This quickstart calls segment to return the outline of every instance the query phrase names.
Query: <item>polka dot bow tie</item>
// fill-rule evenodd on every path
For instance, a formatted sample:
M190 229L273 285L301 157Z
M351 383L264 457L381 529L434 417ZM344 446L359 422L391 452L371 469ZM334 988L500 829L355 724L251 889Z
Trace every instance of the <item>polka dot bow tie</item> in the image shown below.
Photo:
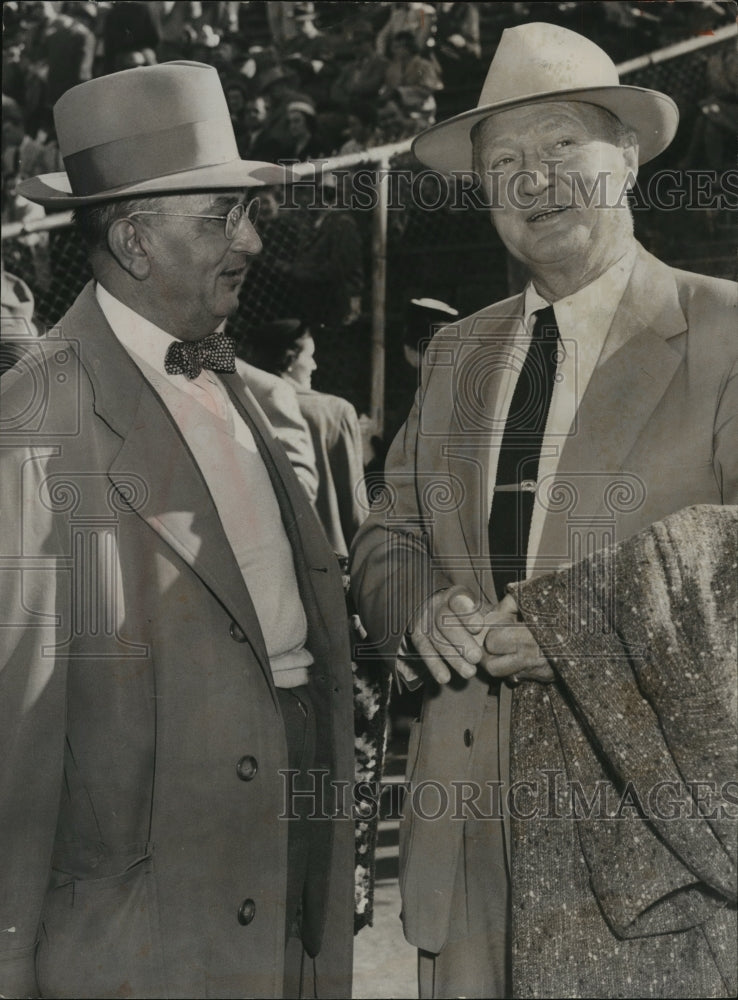
M236 372L235 363L235 342L233 338L223 333L214 333L198 341L186 342L176 340L170 344L165 356L165 371L169 374L184 374L190 380L197 378L203 368L215 371L232 373Z

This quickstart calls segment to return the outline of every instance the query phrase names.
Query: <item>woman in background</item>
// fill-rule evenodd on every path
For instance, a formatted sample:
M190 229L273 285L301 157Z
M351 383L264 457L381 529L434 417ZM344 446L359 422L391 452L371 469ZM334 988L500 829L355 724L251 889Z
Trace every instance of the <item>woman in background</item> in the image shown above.
M314 356L315 343L308 327L297 319L282 319L264 325L250 332L248 337L249 359L256 366L280 376L292 385L296 392L300 410L311 432L316 456L319 484L315 507L330 542L339 558L346 558L354 535L369 511L365 487L361 433L356 410L348 401L340 397L316 391L311 388L311 377L317 366Z

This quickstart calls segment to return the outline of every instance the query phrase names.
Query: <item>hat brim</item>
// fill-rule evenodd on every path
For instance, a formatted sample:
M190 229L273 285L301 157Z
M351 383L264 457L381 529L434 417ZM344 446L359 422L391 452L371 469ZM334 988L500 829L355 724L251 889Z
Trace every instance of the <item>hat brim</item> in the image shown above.
M172 194L208 190L218 190L249 187L278 186L293 182L295 178L291 170L272 163L239 159L226 163L197 168L146 180L84 196L72 194L68 175L64 171L40 175L21 182L17 188L19 194L31 201L53 209L63 210L135 196Z
M639 140L639 163L646 163L668 147L675 135L679 119L678 107L671 98L660 92L633 86L619 85L599 88L583 88L528 95L515 99L479 107L437 124L418 135L413 141L412 150L417 159L428 167L448 175L472 170L472 148L471 131L475 124L498 113L526 105L569 101L587 103L602 107L614 114L625 126L633 129Z

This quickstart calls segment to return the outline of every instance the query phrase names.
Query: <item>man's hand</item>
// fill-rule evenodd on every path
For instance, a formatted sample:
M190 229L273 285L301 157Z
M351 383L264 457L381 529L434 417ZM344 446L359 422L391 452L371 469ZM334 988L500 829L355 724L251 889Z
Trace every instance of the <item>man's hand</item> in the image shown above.
M554 673L528 628L518 620L516 603L510 595L506 595L496 609L485 618L486 632L484 639L484 654L479 662L490 675L514 684L523 680L532 680L547 684L554 680Z
M431 675L441 684L450 682L452 669L465 679L474 676L478 664L485 654L483 643L483 621L486 614L493 610L488 604L480 608L469 591L461 586L455 586L435 593L427 598L407 630L407 635L417 652L423 659Z
M432 594L422 606L407 631L407 636L437 682L444 685L451 680L451 669L467 680L476 674L480 664L491 676L514 684L524 679L547 683L555 680L551 668L527 627L518 620L517 607L513 598L509 595L495 608L485 603L478 605L470 592L462 586L456 586Z

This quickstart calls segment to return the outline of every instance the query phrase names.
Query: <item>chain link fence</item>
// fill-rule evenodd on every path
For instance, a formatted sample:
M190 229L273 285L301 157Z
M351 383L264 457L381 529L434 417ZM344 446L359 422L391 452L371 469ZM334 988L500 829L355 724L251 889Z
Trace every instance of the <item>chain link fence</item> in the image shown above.
M362 156L363 166L352 166L345 193L363 192L364 207L347 208L362 242L365 283L361 313L349 323L316 331L318 370L314 378L315 388L347 397L361 413L382 412L388 436L406 416L418 377L403 359L402 334L404 311L410 297L428 296L446 301L466 314L518 290L526 278L507 256L484 211L454 210L452 188L443 189L406 151L389 159L386 150L381 157L370 151ZM719 38L694 40L620 67L623 83L660 89L674 97L683 117L674 145L643 172L643 185L661 168L721 167L709 157L722 156L726 168L734 162L735 152L728 139L716 155L713 137L700 130L706 116L704 107L721 88L721 79L735 53L735 37L727 30ZM315 215L306 207L280 206L269 199L267 213L260 226L264 250L251 266L230 330L243 347L251 326L293 313L295 298L289 268L314 235ZM52 326L67 310L91 276L82 245L73 227L68 224L26 234L7 227L3 234L3 259L6 270L26 281L35 296L37 323ZM645 200L635 214L636 234L649 249L668 263L715 275L735 277L736 215L709 207L696 213L687 206L665 212ZM379 171L389 164L387 209L365 194L377 190ZM372 371L380 363L384 369L379 401ZM326 167L344 167L347 158L326 162ZM376 213L387 211L378 227Z

